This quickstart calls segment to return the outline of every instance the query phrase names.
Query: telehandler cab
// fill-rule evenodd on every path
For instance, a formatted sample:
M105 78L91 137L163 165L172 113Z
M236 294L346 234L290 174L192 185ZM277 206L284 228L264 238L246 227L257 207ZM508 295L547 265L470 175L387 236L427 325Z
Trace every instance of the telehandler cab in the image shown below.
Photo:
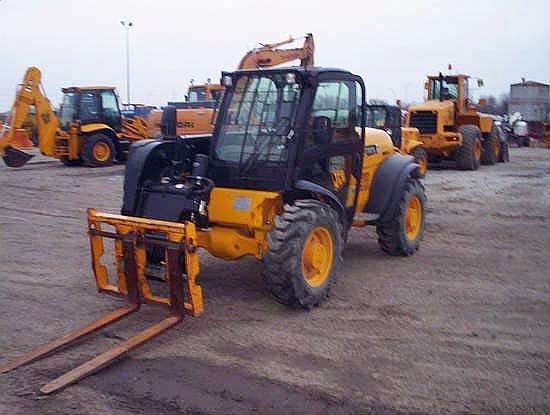
M115 160L124 161L131 142L147 138L146 126L140 117L128 118L121 116L117 93L114 87L75 87L63 88L63 100L58 117L42 89L40 69L31 66L26 72L23 82L18 91L11 113L11 126L0 138L0 154L8 167L22 167L32 156L20 150L13 145L18 131L22 128L32 107L34 107L34 117L37 133L38 146L42 154L59 159L64 164L70 166L83 165L98 167L111 165Z
M122 215L115 215L89 210L88 217L93 267L99 291L128 297L130 304L1 368L0 374L31 362L137 310L143 301L169 306L171 316L44 386L41 392L50 393L101 369L140 344L181 321L185 313L199 315L203 309L202 293L199 283L199 247L222 259L233 260L250 254L263 262L263 279L274 297L283 304L311 309L325 300L340 271L344 246L352 226L375 225L381 248L391 255L411 255L418 249L424 233L426 195L419 177L419 167L411 157L399 154L386 132L365 127L365 90L362 78L344 70L313 67L295 67L277 69L224 72L221 78L226 89L212 137L179 137L175 140L143 140L132 145L126 167ZM154 293L148 275L150 265L160 266L169 289L167 298ZM105 259L105 238L114 239L115 273L110 277Z
M472 105L469 93L469 75L444 75L440 73L438 76L429 76L426 85L428 99L424 104L409 106L406 127L417 128L420 132L420 139L423 143L431 162L436 162L446 159L455 160L458 168L464 170L477 170L480 164L492 165L500 161L506 161L507 143L502 141L491 116L477 111L476 107ZM478 85L483 85L482 81L478 79Z
M419 166L421 177L424 177L428 168L428 156L420 139L420 133L417 128L405 127L402 126L402 115L401 108L398 106L383 104L368 104L366 107L366 123L367 127L382 129L388 133L394 144L402 153L412 155L415 161Z

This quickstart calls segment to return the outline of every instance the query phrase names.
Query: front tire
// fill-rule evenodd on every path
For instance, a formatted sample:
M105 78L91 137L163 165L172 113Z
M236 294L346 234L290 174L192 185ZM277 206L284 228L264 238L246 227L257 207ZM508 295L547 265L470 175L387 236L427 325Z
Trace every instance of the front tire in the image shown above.
M84 164L90 167L103 167L110 166L114 163L115 153L116 152L115 147L110 137L101 133L97 133L89 136L85 137L82 152L82 159L84 160Z
M479 168L482 150L481 145L481 133L478 127L474 125L463 125L458 128L458 132L462 135L462 144L457 151L455 160L458 168L462 170L476 170Z
M274 229L267 235L269 249L263 255L264 270L262 276L273 296L280 302L287 305L298 306L308 309L319 305L327 297L342 264L342 253L344 244L342 226L337 213L329 206L315 200L298 200L292 205L285 205L283 214L276 217Z
M390 255L395 256L409 256L418 250L424 234L425 222L425 205L427 200L423 186L418 179L409 178L407 182L400 201L398 211L391 221L378 224L376 228L378 236L378 242L381 249Z

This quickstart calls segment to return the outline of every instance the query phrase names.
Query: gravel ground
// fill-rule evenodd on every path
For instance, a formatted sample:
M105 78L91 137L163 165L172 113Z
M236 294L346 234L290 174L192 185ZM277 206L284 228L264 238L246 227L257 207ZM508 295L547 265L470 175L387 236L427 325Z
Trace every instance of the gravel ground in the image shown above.
M550 150L514 147L511 162L466 173L443 167L430 170L425 181L429 199L426 238L418 254L408 258L391 258L378 249L374 228L354 229L344 255L345 265L328 303L310 312L290 310L272 300L260 278L261 265L253 258L228 263L201 253L202 281L206 312L149 342L109 368L49 397L41 396L37 390L43 384L162 318L164 311L150 307L82 341L63 352L0 377L0 414L223 414L228 413L291 414L438 414L443 413L550 414ZM121 203L123 165L104 169L66 168L56 161L39 156L19 171L0 166L0 364L115 308L122 301L97 294L91 272L84 209L94 207L116 213Z

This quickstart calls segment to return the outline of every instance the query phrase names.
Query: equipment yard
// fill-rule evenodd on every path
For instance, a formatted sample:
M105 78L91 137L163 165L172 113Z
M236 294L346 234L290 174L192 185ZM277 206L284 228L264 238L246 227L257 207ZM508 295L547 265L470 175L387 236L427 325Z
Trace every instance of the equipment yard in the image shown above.
M429 201L424 242L415 256L390 257L378 249L374 227L352 229L344 254L344 264L329 300L310 311L294 310L273 301L261 277L261 263L251 257L231 262L217 259L202 251L200 281L204 295L205 311L201 318L186 316L183 323L136 350L107 369L49 397L39 394L38 387L158 321L167 312L144 304L141 312L81 341L76 346L0 377L0 414L132 414L149 413L220 414L224 413L415 414L461 413L543 414L550 409L550 215L550 151L534 148L512 148L510 163L485 166L474 172L432 167L424 182ZM2 267L0 282L0 365L123 304L123 300L96 294L86 230L86 207L118 214L122 205L124 165L96 169L67 167L34 151L37 156L17 171L0 164L0 260Z

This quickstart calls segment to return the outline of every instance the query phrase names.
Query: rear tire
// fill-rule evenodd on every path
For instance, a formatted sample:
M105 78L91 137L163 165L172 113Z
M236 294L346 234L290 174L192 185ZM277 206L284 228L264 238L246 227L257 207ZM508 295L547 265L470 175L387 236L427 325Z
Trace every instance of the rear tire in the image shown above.
M111 166L114 162L115 154L116 152L115 147L110 137L101 133L98 133L85 137L82 152L82 157L84 164L90 167L102 167Z
M292 205L285 205L283 214L276 217L274 229L267 236L269 248L263 255L264 270L262 276L273 296L280 302L287 305L298 306L308 309L319 305L328 295L330 288L334 283L342 263L342 252L344 244L342 226L337 213L329 206L315 200L298 200Z
M61 163L66 166L71 167L81 166L83 165L83 161L82 158L74 159L69 159L69 158L65 156L60 158Z
M378 224L376 228L380 248L385 252L393 256L409 256L418 250L424 234L425 222L425 206L427 199L423 186L418 179L409 178L406 184L405 189L401 197L397 213L391 221Z
M498 161L499 156L500 152L500 142L497 131L496 126L493 125L490 135L483 143L483 149L481 159L481 163L485 165L495 165Z
M419 169L420 176L421 178L425 177L426 173L428 169L428 155L426 151L426 150L421 147L416 147L418 148L415 148L411 155L414 157L415 162L419 164L420 168Z
M476 170L479 168L481 155L481 133L478 127L474 125L463 125L458 128L458 132L462 135L462 146L457 151L455 160L458 168L462 170Z

